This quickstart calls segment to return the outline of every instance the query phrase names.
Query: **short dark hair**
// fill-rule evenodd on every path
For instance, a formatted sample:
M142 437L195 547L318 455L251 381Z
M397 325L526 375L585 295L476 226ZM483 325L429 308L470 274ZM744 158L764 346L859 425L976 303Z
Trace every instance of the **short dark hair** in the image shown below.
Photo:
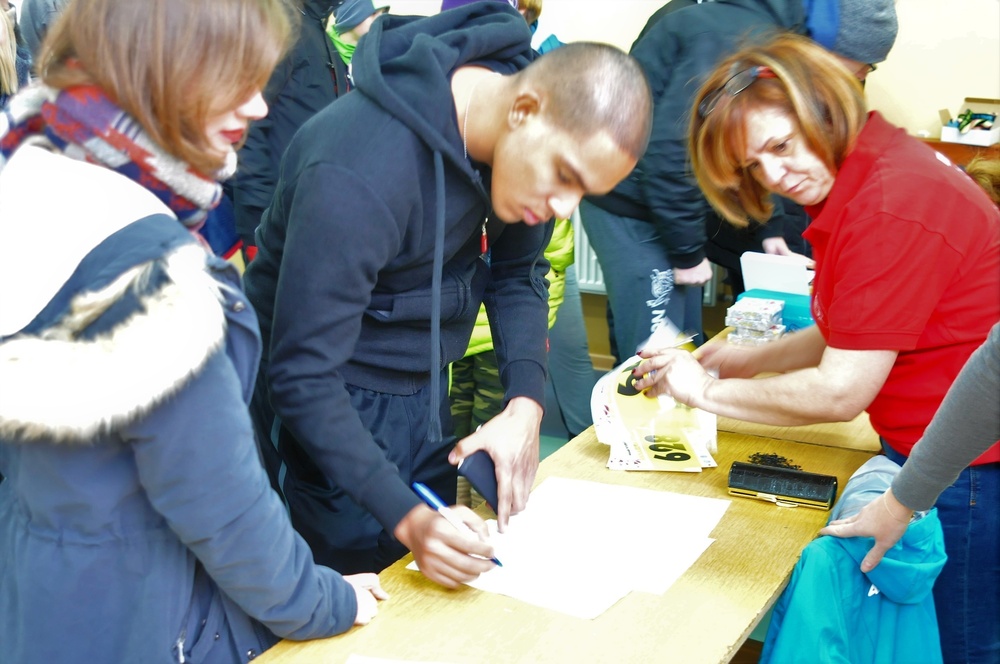
M642 156L648 143L652 121L652 97L644 72L634 58L612 45L592 42L574 42L555 49L540 57L519 74L536 83L550 96L551 103L547 104L547 112L555 125L575 135L589 135L603 130L608 132L619 147L637 160Z
M763 44L744 48L721 62L696 94L691 113L689 148L692 166L699 185L712 206L735 226L746 226L750 217L763 222L772 214L771 194L744 169L742 163L746 140L745 123L748 112L771 107L784 112L796 123L806 144L835 176L867 119L860 82L836 57L808 38L792 34L782 34ZM758 66L770 70L774 76L758 78L736 94L725 92L726 83L736 74Z

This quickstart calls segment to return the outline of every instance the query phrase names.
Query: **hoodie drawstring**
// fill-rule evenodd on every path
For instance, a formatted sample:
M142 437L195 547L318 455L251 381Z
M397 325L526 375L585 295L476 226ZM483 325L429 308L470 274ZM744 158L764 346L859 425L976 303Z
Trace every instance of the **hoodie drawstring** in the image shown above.
M440 413L441 347L440 334L441 316L441 298L445 226L445 202L443 157L439 151L434 151L436 221L431 298L431 363L430 390L431 410L428 431L429 442L436 443L442 440Z

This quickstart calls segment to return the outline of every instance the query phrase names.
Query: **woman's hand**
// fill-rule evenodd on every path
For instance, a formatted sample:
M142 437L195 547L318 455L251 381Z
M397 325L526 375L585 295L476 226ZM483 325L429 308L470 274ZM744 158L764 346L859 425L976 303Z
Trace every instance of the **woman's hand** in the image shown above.
M875 537L875 543L862 561L860 568L862 572L867 573L876 567L881 561L885 553L896 544L905 532L914 512L896 500L890 489L860 510L856 515L834 521L820 531L820 535L829 535L837 537Z
M638 379L635 383L635 389L646 392L649 397L667 395L688 406L697 407L704 402L704 395L713 379L695 357L688 351L679 349L653 350L644 349L639 355L644 358L632 372Z
M377 600L387 600L390 596L382 589L377 575L372 573L361 573L344 576L345 580L353 587L357 598L357 613L354 621L354 625L364 625L369 623L377 613Z
M800 258L805 265L810 269L814 269L815 263L812 259L804 255L792 251L783 237L770 237L762 240L762 246L764 253L773 255L792 256Z

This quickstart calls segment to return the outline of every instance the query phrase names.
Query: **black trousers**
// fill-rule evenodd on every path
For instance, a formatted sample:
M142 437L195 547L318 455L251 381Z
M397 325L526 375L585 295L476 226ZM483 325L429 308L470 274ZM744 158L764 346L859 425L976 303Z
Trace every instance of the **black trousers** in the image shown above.
M380 571L406 554L407 549L342 487L338 486L319 469L306 450L280 422L270 424L270 432L263 431L255 417L261 456L273 487L282 495L289 510L293 526L311 547L316 562L330 567L343 574ZM430 409L429 387L408 396L386 394L348 386L353 406L387 458L398 468L401 480L407 485L417 480L429 486L448 504L455 504L457 473L446 457L455 444L446 397L437 405L442 414L442 426L446 433L441 441L427 441L427 431ZM333 444L351 444L353 441L337 441Z

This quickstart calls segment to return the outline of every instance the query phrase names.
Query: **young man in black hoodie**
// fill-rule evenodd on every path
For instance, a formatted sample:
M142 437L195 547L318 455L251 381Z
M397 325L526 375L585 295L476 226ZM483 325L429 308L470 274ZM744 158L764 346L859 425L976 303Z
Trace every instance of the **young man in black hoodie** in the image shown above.
M259 252L245 274L247 292L259 315L265 347L252 408L264 458L274 484L287 501L294 524L311 545L318 561L341 570L380 570L410 549L427 577L449 587L470 580L492 567L484 522L466 509L458 512L480 537L460 532L420 501L409 485L415 480L427 484L448 502L455 502L455 464L480 448L488 452L497 466L499 525L525 506L538 464L538 442L544 390L547 323L546 262L542 256L554 215L568 216L584 194L609 192L635 165L647 143L653 102L638 64L616 48L594 44L570 45L532 62L531 35L521 15L503 3L478 3L426 18L383 16L358 46L353 59L355 91L330 105L302 126L286 152L276 193L257 233ZM480 303L486 301L505 390L505 411L454 447L442 377L448 364L464 354Z

